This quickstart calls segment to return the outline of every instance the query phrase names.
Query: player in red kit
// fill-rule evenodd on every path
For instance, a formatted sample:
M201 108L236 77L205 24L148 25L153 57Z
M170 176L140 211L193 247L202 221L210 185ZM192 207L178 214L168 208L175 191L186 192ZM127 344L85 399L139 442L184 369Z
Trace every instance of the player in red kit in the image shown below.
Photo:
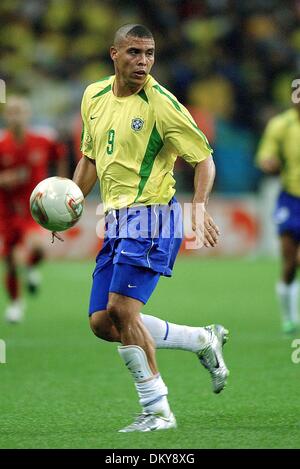
M30 117L30 107L27 99L17 96L13 96L8 99L4 109L4 118L8 127L0 137L0 237L2 241L2 254L5 264L5 287L10 301L6 309L5 318L11 322L18 322L22 319L24 312L24 306L21 297L20 281L17 266L16 251L18 246L26 241L29 247L26 262L27 266L26 279L26 285L30 293L35 293L39 285L39 279L37 267L44 255L39 241L42 236L36 231L40 229L31 216L29 206L29 200L31 192L37 184L48 176L48 167L53 161L56 165L56 173L61 176L66 176L66 153L65 146L54 141L44 136L39 135L27 129L27 125Z

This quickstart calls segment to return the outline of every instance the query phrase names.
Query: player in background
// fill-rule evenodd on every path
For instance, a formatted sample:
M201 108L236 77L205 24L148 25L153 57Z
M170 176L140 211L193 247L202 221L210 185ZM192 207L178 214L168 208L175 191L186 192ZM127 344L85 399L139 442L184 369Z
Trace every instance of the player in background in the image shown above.
M169 323L153 316L140 314L142 308L153 292L161 275L170 276L182 239L174 234L182 224L180 207L174 196L173 166L178 154L195 168L195 191L193 201L193 227L197 234L203 229L204 246L215 246L218 240L219 230L206 210L206 206L215 175L215 169L208 140L197 127L187 110L149 74L154 62L155 43L151 32L142 25L125 25L117 31L110 52L115 69L115 75L103 79L87 87L82 100L83 133L82 146L82 157L78 164L73 178L86 197L99 178L102 197L106 211L106 221L108 228L103 246L97 257L90 300L90 326L95 335L104 340L122 342L118 351L134 381L143 411L134 422L120 431L124 432L161 430L176 427L176 420L170 409L167 397L168 390L158 371L154 348L176 348L195 352L203 365L210 371L214 392L218 393L224 388L228 372L222 356L222 349L227 333L223 326L191 327ZM137 238L110 235L110 228L115 225L119 231L128 208L136 206L155 219L156 236L148 232ZM175 209L169 236L164 238L161 232L164 219L157 216L156 211L162 207L167 212L172 205ZM205 223L200 226L195 215L197 205L202 212ZM129 231L137 220L133 212L128 218L126 227Z
M2 254L5 266L5 288L8 294L9 302L5 314L6 319L11 322L18 322L22 319L24 312L24 303L22 299L21 288L16 254L18 246L25 243L28 249L27 257L26 286L30 293L35 293L39 286L40 278L37 268L44 256L40 243L41 232L31 216L29 208L29 200L31 192L37 184L48 176L48 167L51 162L55 162L57 175L66 176L66 150L64 146L47 137L39 135L28 129L28 125L30 117L30 106L28 100L21 96L10 96L4 106L4 117L6 128L0 137L0 238L2 242Z
M276 286L276 290L281 310L283 332L288 333L295 332L299 326L298 307L298 284L296 277L298 262L298 251L300 240L300 106L298 105L270 119L263 134L257 153L258 166L267 174L280 174L282 188L278 198L274 214L274 218L280 240L282 262L281 277Z

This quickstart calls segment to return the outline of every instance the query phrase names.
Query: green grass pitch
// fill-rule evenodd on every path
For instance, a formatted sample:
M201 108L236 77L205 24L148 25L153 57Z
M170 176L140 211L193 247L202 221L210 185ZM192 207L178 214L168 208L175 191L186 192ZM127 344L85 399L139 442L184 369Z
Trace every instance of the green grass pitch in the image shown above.
M1 423L0 448L203 448L300 448L299 383L300 364L293 364L291 358L293 337L284 337L281 332L276 302L273 292L279 269L278 262L271 260L200 260L181 258L177 261L173 279L162 279L144 311L175 322L196 325L221 323L230 329L230 339L225 348L225 358L231 372L226 389L219 395L212 394L209 374L201 366L193 354L181 351L159 350L157 355L160 371L169 389L169 399L178 423L178 430L140 434L118 434L117 430L129 423L139 409L133 383L116 350L116 344L106 343L95 338L88 328L87 308L93 262L70 262L46 263L42 268L44 284L38 298L27 298L28 311L25 322L19 325L7 325L0 316L0 339L5 339L7 346L7 364L0 364L0 417ZM0 312L4 310L5 298L1 289Z

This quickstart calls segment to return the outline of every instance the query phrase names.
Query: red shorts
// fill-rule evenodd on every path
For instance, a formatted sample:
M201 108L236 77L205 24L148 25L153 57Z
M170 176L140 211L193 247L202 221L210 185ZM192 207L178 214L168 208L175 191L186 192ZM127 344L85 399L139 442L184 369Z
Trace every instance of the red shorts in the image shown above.
M28 219L11 218L5 218L0 221L0 251L1 255L5 256L9 255L16 246L22 244L27 235L35 231L39 231L41 228L32 218Z

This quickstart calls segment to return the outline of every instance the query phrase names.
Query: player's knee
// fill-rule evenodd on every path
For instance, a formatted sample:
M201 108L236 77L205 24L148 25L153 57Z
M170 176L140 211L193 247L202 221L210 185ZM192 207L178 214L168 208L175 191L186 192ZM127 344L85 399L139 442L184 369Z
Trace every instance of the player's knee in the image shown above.
M5 261L6 267L9 272L14 272L16 269L17 268L15 260L13 255L11 254L10 254L5 257Z
M289 284L290 283L294 280L296 276L297 266L295 263L287 263L284 268L283 271L283 273L284 281Z
M117 338L115 336L112 326L107 321L103 321L103 320L102 316L96 313L95 313L90 316L90 327L95 336L103 340L110 341L117 341Z
M37 263L42 261L44 258L44 252L43 248L39 246L35 246L32 251L32 259L33 263Z
M119 303L108 303L107 310L107 311L112 322L118 331L120 331L123 327L130 319L130 315L129 315L127 310L123 308L121 304Z
M285 270L291 273L296 271L297 267L297 259L293 257L288 257L290 258L285 258L284 261L283 265Z

